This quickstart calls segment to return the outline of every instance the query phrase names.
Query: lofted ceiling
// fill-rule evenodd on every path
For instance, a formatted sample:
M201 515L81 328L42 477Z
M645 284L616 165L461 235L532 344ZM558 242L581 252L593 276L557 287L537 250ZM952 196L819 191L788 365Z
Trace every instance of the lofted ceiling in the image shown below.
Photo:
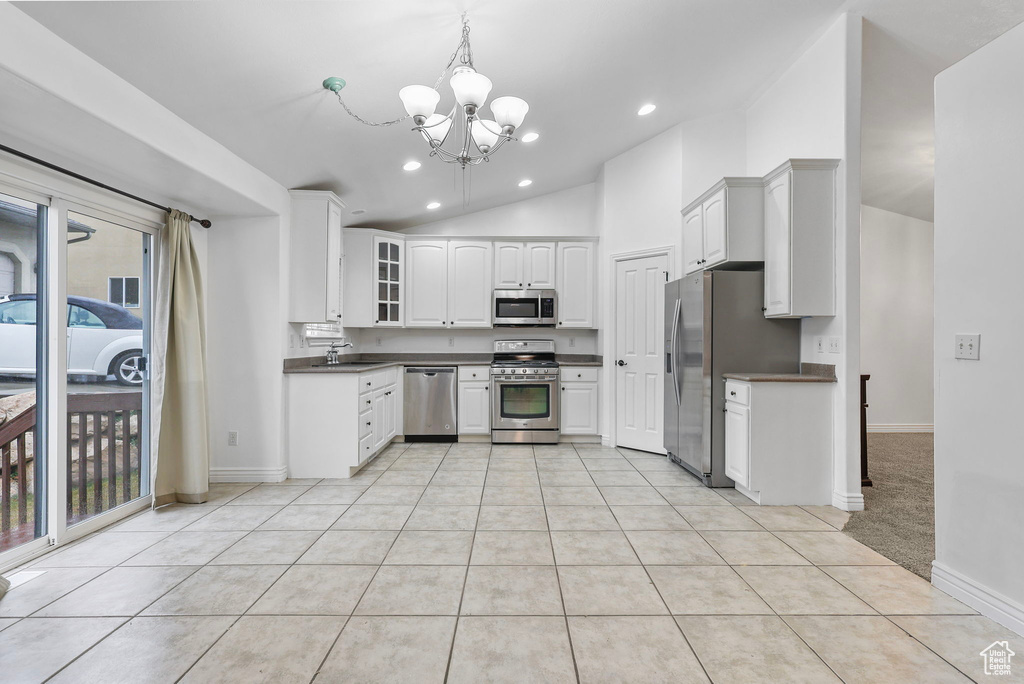
M935 74L1024 19L1024 4L1018 0L526 0L348 0L344 2L226 2L24 2L18 8L286 187L333 190L349 204L346 224L398 228L463 214L594 181L603 162L682 121L745 107L839 11L848 10L865 16L863 156L864 203L931 221L933 188L932 81ZM537 131L537 142L506 145L489 163L468 172L469 206L463 205L463 187L453 167L427 158L426 147L406 122L390 127L368 127L349 117L320 83L327 75L346 78L345 100L360 117L379 122L404 115L397 91L410 83L433 84L458 43L461 11L468 11L476 66L495 84L491 96L521 95L532 107L520 132ZM439 111L447 111L454 100L445 82ZM655 113L639 118L635 111L646 102L658 104ZM423 162L418 172L401 170L410 159ZM534 182L525 189L517 186L526 177ZM432 200L442 205L435 211L425 209Z

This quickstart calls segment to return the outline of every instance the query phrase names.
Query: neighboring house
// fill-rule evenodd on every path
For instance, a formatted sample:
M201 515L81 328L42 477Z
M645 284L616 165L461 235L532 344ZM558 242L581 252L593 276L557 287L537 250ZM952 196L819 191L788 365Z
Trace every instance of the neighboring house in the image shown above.
M142 253L142 238L138 233L101 220L82 217L78 221L73 214L68 220L68 294L107 301L131 309L138 308L141 299ZM0 296L35 291L36 232L36 211L33 205L0 199Z

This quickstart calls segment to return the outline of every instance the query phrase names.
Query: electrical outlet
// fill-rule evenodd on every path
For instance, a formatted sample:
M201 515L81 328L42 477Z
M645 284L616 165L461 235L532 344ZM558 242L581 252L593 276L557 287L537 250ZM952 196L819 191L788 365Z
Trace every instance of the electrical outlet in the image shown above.
M820 354L825 353L825 340L824 336L818 336L815 338L816 352Z
M232 431L228 431L228 446L238 446L238 431L234 430L230 430Z
M297 336L293 333L289 333L289 348L294 350L297 346Z
M305 348L306 346L306 339L304 335L300 335L299 338L299 347L301 348Z
M955 358L967 360L980 360L980 333L973 335L955 335Z
M449 337L448 340L448 346L450 347L454 347L455 345L455 338L453 337Z
M569 340L569 347L571 348L575 347L575 337L570 337Z
M829 353L833 354L837 354L841 353L841 337L835 336L830 336L829 339Z
M382 347L382 337L376 337L376 346L380 347L381 345Z

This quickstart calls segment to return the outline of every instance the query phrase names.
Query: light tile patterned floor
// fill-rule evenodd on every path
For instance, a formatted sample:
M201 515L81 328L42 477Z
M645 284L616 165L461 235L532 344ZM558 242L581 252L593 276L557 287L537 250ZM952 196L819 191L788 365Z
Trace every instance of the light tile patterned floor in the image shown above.
M395 444L352 480L303 480L271 485L212 485L210 504L150 510L34 562L46 573L12 590L0 603L0 678L5 682L384 682L911 682L984 680L979 652L997 638L1024 645L1022 640L835 529L845 517L830 507L756 507L732 491L711 491L661 456L601 447Z

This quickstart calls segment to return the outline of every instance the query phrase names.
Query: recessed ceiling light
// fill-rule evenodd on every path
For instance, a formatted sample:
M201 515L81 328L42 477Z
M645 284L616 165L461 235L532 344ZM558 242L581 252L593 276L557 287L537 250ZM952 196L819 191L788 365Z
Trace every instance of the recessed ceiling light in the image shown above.
M533 142L539 138L539 134L535 132L530 132L522 136L521 140L526 143Z
M526 187L532 184L533 181L529 179L523 179L525 180L521 180L518 184L519 187Z
M644 105L638 110L637 114L640 116L644 116L649 114L656 109L656 105L649 103Z
M421 163L417 161L410 161L403 165L403 169L407 171L413 171L418 169L421 167Z
M431 202L426 205L426 209L433 210L438 208L442 205L440 203L435 201L436 202Z
M353 215L361 215L366 213L366 209L356 209L349 212Z

